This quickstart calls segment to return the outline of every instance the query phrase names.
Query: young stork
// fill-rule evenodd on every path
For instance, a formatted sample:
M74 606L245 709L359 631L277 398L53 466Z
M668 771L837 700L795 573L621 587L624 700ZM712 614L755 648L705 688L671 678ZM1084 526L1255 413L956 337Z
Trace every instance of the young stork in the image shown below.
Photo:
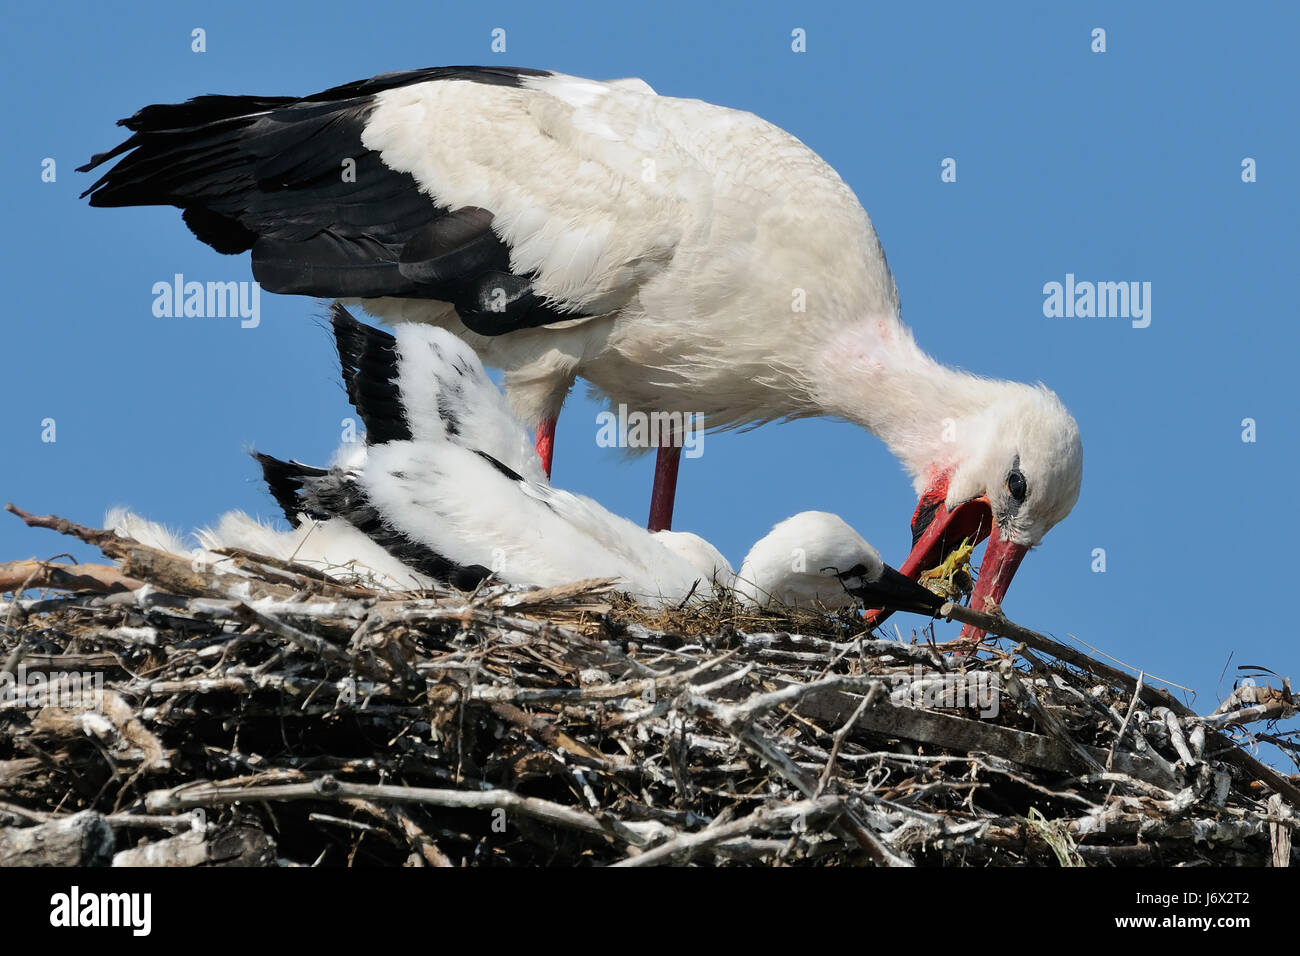
M591 577L614 577L638 600L649 605L676 604L734 586L747 603L839 609L869 599L892 609L934 614L942 602L934 594L884 565L876 551L837 516L809 511L785 520L753 547L738 577L717 549L695 534L666 531L653 533L609 512L590 499L553 488L542 473L526 432L467 345L443 329L407 324L399 326L396 337L359 324L338 305L332 317L347 394L366 424L366 446L343 450L333 468L321 469L257 454L269 488L295 529L282 533L236 511L197 535L207 550L237 547L350 575L364 573L385 587L420 587L436 581L470 590L492 574L506 583L549 586ZM109 525L139 540L176 552L176 538L130 514L114 512Z
M897 290L871 222L851 190L829 166L796 138L751 114L697 101L658 96L641 80L596 81L522 68L444 67L381 75L305 97L204 96L182 104L149 106L121 122L132 135L82 169L122 156L88 191L93 206L175 205L196 237L225 254L251 250L254 276L270 291L356 300L389 323L424 322L449 328L504 374L510 405L538 432L536 446L549 473L556 416L577 375L635 411L702 414L708 427L725 428L822 414L857 422L883 439L911 474L920 501L913 518L913 548L901 570L914 578L969 536L990 539L971 603L1000 602L1023 555L1069 512L1078 497L1083 460L1077 425L1047 388L981 378L939 364L921 350L900 318ZM669 528L680 447L659 448L650 529Z
M762 606L775 603L787 607L843 608L857 600L868 606L881 606L878 599L883 595L891 610L904 610L933 616L945 601L883 562L877 550L836 514L809 510L783 520L753 546L734 579L733 588L744 602Z

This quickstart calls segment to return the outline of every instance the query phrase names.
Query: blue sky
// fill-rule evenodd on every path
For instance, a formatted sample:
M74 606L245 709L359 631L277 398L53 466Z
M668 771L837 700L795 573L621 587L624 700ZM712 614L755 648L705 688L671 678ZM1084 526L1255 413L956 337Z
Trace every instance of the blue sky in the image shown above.
M324 0L310 5L8 3L0 53L7 89L0 183L7 223L3 260L8 294L0 380L1 500L95 524L114 503L186 530L233 508L273 515L246 447L323 463L336 445L347 408L317 301L264 295L256 330L232 320L155 318L151 287L178 272L203 280L251 280L248 256L223 257L194 240L173 208L95 210L76 197L91 181L73 168L120 139L113 122L144 105L209 93L303 94L379 72L440 64L485 63L532 66L600 78L640 75L659 91L750 110L798 135L842 174L873 217L901 290L904 318L938 359L982 374L1049 383L1079 419L1086 454L1080 504L1024 563L1004 607L1016 621L1060 635L1069 634L1201 694L1194 706L1211 710L1241 664L1262 664L1299 677L1293 627L1270 597L1289 593L1294 504L1283 492L1297 466L1295 257L1300 245L1294 38L1300 31L1300 7L1263 2L1242 13L1198 4L1143 10L1128 4L635 4L358 4ZM855 426L816 420L708 437L703 458L683 463L675 528L703 533L735 562L779 518L810 507L839 512L896 564L905 556L914 501L908 480L880 442ZM559 423L554 481L643 521L653 461L595 447L595 405L575 394ZM1151 325L1141 330L1122 319L1044 317L1043 286L1070 273L1082 280L1151 282ZM72 544L0 514L0 560L58 554ZM957 182L940 182L940 163L956 158ZM490 51L492 29L506 29L506 53ZM807 52L791 52L792 29L806 30ZM191 52L193 28L206 30L207 52ZM1090 51L1095 27L1106 29L1106 53ZM1243 158L1256 160L1257 182L1242 183ZM1256 420L1257 441L1242 442L1242 419ZM42 420L55 419L56 442L42 442ZM1095 548L1106 549L1106 573L1092 571ZM55 159L56 181L41 182L44 159Z

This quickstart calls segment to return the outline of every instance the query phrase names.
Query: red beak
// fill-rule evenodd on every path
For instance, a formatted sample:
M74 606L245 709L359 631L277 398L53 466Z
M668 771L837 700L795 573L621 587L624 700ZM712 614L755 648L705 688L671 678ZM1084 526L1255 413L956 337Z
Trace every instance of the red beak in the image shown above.
M1010 585L1011 580L1028 549L1026 545L1013 543L1002 537L1000 530L995 528L986 547L970 602L971 608L982 612L990 610L987 603L991 602L999 607ZM965 624L961 635L975 644L984 639L984 632Z
M909 555L899 569L903 575L917 579L922 571L936 566L967 537L977 545L985 539L989 540L971 598L971 607L983 611L989 599L1000 604L1008 589L1012 578L1028 547L1004 540L995 524L987 497L982 495L959 505L950 511L945 504L949 476L945 473L922 495L912 521L914 543ZM866 615L869 626L874 627L887 618L890 612L874 610ZM963 637L975 643L983 639L984 633L967 625L962 632Z

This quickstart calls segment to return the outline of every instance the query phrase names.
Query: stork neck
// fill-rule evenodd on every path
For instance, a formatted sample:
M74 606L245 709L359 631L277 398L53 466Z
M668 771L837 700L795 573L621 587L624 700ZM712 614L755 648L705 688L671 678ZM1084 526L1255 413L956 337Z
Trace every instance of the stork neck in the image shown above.
M953 467L967 456L964 440L973 430L970 426L999 399L1011 384L982 378L938 363L917 346L909 330L895 318L858 322L829 343L820 363L823 386L821 402L838 416L856 422L881 438L917 481Z

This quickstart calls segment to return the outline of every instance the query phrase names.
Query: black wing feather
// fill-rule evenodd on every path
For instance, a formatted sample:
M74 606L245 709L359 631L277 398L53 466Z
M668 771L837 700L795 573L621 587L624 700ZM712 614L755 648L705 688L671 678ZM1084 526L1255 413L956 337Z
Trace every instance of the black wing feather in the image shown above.
M545 71L498 67L441 67L387 74L339 86L308 97L202 96L182 104L148 106L121 122L133 135L112 150L95 155L80 171L123 157L85 192L93 206L173 205L183 210L183 219L197 238L222 253L252 252L253 274L267 291L334 298L415 297L451 303L468 329L491 336L580 316L559 310L533 291L533 276L511 274L509 249L492 228L493 213L486 209L441 207L422 191L412 176L384 165L378 154L362 147L362 134L375 106L375 94L403 85L453 79L495 85L519 85L525 77L550 75ZM343 176L344 160L355 162L355 176Z
M413 437L405 412L397 382L398 374L398 356L395 336L358 322L343 306L336 303L331 307L331 320L343 379L349 400L361 417L366 429L367 444L380 444L391 441L408 441Z
M329 471L293 461L284 461L259 452L254 452L253 456L261 466L263 477L272 495L288 521L295 527L300 524L304 515L320 519L323 515L310 513L305 500L306 484L313 479L322 479L330 475Z
M461 565L415 541L384 520L353 476L340 470L323 470L292 461L285 461L260 453L255 454L271 492L290 522L297 527L305 515L317 520L336 518L344 520L371 539L404 565L435 580L463 590L472 590L492 574L489 568L479 565Z

